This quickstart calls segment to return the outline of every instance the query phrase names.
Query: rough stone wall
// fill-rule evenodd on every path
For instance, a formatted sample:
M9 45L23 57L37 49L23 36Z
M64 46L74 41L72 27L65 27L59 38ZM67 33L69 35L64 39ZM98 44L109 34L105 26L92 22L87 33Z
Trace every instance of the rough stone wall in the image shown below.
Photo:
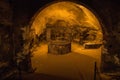
M29 25L29 23L34 15L39 9L53 0L8 0L10 1L10 5L5 1L9 1L7 0L0 0L0 23L6 25L6 24L9 25L13 21L14 32L15 36L14 39L14 43L16 47L16 52L18 49L18 53L19 51L23 42L22 43L22 38L19 37L22 37L22 33L21 28ZM107 47L110 54L120 53L119 51L120 37L119 38L120 32L120 11L119 2L118 2L114 0L77 0L75 1L79 1L83 3L89 7L94 11L100 19L103 24L104 36L104 38L107 42L106 48ZM9 7L12 6L12 9ZM13 12L12 11L13 9ZM12 15L13 14L13 17Z
M13 24L12 23L12 9L10 5L7 1L3 0L0 0L0 24L9 25Z
M1 42L0 47L0 54L1 52L0 56L2 56L3 61L6 60L10 61L9 60L11 59L12 55L13 48L12 50L13 46L12 48L12 9L10 5L7 1L3 0L0 0L0 38L1 36L0 40L0 44Z

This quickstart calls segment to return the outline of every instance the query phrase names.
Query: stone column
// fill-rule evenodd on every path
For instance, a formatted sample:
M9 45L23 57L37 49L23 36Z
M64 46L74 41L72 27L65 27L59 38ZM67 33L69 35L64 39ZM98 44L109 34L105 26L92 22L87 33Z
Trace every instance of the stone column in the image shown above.
M46 36L46 40L49 42L51 39L51 26L52 25L48 24L45 26L47 27Z

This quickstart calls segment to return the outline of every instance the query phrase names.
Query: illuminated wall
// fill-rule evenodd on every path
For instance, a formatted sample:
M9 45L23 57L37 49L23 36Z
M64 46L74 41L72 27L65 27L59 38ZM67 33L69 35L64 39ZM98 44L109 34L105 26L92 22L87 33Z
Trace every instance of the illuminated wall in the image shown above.
M38 11L36 15L33 18L31 24L32 22L31 27L31 29L36 31L34 35L38 35L39 36L43 33L46 28L47 23L48 24L53 25L59 20L62 20L66 22L67 24L68 29L72 27L74 30L74 27L78 26L78 28L82 28L82 30L76 29L79 31L77 32L84 31L84 28L88 28L90 30L88 31L92 30L96 32L89 32L89 34L95 34L95 39L91 41L92 40L88 40L84 43L96 43L94 44L102 43L103 37L102 30L99 20L97 18L90 10L83 6L79 4L67 1L62 1L64 2L60 2L54 3L48 6L43 8L42 10ZM100 66L101 60L101 47L98 49L84 49L84 50L79 46L81 45L77 43L77 45L73 45L72 43L72 51L75 52L81 53L94 58L97 60L99 66Z

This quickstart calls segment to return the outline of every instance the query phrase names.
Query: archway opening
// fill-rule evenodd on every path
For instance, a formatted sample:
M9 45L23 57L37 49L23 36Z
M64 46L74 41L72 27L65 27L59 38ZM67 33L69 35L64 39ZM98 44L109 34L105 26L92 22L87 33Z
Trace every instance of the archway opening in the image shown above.
M89 68L87 69L89 70L83 69L87 74L91 74L92 76L88 75L87 76L89 77L86 77L90 80L89 76L91 79L92 80L93 76L93 71L88 69L91 67L93 68L94 62L96 62L98 63L98 67L100 68L101 60L101 51L102 53L101 47L103 39L102 27L99 20L91 10L84 6L83 5L72 2L66 1L62 1L60 2L56 2L44 7L42 10L38 11L36 15L33 18L32 23L30 27L31 32L30 33L31 39L32 37L37 44L38 44L36 48L35 46L35 51L33 51L33 55L32 62L33 67L38 68L36 72L40 72L48 74L72 78L77 77L73 75L72 70L74 73L73 67L70 63L69 65L69 61L72 61L73 64L77 65L78 69L79 69L82 67L80 66L81 65L88 66L84 63L87 63ZM52 55L54 54L64 54L66 55ZM72 71L70 72L69 73L69 68ZM79 61L81 62L79 65ZM85 61L86 62L82 62L81 61ZM69 54L65 54L67 53L69 53ZM78 59L83 59L81 60ZM55 66L58 65L60 66ZM63 66L66 65L68 66ZM50 67L49 69L47 68ZM64 68L65 70L62 69ZM61 72L62 74L59 73Z

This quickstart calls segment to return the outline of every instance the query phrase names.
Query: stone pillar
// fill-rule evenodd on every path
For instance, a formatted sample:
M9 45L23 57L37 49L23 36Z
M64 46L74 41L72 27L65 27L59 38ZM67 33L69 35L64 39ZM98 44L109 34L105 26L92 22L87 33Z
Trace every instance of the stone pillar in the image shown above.
M52 25L48 24L45 26L47 27L46 36L46 40L49 42L51 39L51 26Z
M47 28L46 37L47 39L45 40L50 41L51 39L51 29L49 28Z

